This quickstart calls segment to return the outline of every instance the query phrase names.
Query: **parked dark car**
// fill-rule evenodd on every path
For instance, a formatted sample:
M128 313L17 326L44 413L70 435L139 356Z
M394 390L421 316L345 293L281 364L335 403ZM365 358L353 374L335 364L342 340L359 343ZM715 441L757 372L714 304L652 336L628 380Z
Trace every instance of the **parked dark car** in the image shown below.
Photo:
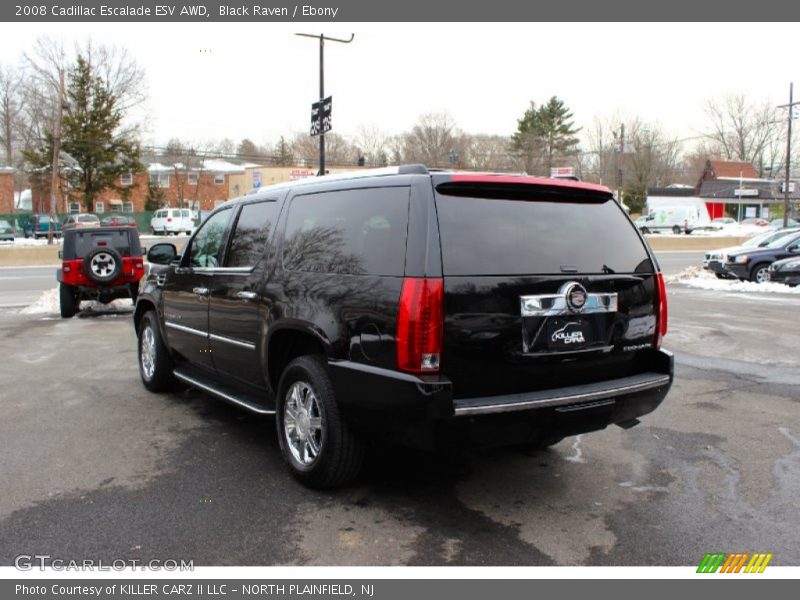
M150 391L168 390L176 379L255 413L273 414L282 452L293 474L308 486L327 487L345 484L358 474L370 438L425 448L454 444L523 444L542 448L570 435L601 429L613 423L628 429L663 402L673 379L673 356L659 347L667 328L666 291L657 263L638 231L607 188L578 182L517 176L431 172L419 164L400 167L316 178L268 187L220 206L199 227L179 257L173 244L154 244L147 256L154 265L144 282L134 313L141 380Z
M40 213L33 213L30 217L23 229L23 234L26 239L32 237L35 239L48 237L51 224L51 219L48 214ZM53 222L55 237L61 237L62 233L62 228L60 223L56 219Z
M9 241L14 242L15 238L15 232L14 228L11 223L6 220L0 220L0 241Z
M104 304L118 298L130 297L134 302L138 294L139 282L144 274L143 256L137 229L128 227L77 227L65 229L63 248L60 254L62 265L57 272L60 294L60 311L62 317L69 318L77 314L82 300L96 300Z
M770 242L767 246L754 249L750 249L728 254L725 269L727 273L741 280L748 280L760 283L770 280L769 268L772 263L778 260L795 256L800 257L800 232L795 231Z
M764 248L771 242L783 237L789 233L796 232L800 232L800 228L793 227L777 231L771 230L765 231L746 240L737 246L730 247L709 251L704 255L703 268L711 271L719 278L735 279L735 276L726 272L726 265L729 254L737 254L752 249Z
M786 284L793 287L800 284L800 255L776 261L771 264L769 270L769 277L770 281Z

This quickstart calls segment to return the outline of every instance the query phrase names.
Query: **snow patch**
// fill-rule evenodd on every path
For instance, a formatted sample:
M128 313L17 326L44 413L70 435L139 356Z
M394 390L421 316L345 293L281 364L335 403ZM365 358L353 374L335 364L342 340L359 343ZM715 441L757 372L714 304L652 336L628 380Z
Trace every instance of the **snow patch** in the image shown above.
M669 284L680 284L688 287L712 291L743 293L765 293L800 294L800 287L790 287L782 283L770 282L760 283L730 279L719 279L711 273L697 266L691 266L675 275L665 277L665 282Z
M53 288L42 293L40 297L32 304L20 310L20 314L45 314L60 313L59 288ZM114 300L106 305L93 300L80 302L80 310L85 312L98 314L99 313L129 312L133 310L133 304L131 300L127 298L123 298Z
M38 239L19 237L12 242L0 242L0 249L5 248L36 246L47 246L48 244L47 238ZM59 238L56 238L56 244L61 245L63 239Z

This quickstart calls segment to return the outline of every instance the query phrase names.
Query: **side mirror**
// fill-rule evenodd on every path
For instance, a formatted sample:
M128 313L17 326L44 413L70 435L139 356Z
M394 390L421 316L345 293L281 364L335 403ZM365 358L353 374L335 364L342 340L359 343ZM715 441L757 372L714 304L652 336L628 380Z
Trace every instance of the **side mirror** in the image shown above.
M166 265L173 261L177 256L177 250L175 245L170 243L159 243L152 246L147 253L147 259L149 263Z

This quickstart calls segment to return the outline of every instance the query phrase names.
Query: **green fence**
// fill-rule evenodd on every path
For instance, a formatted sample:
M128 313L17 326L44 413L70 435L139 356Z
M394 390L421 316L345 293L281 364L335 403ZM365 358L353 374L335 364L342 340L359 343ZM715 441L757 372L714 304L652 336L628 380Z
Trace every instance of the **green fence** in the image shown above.
M0 214L0 220L8 221L15 228L17 236L21 237L24 229L33 213L29 212L18 212L9 214ZM137 227L141 233L150 233L150 221L154 211L145 211L134 213L114 213L135 218ZM58 221L62 224L68 217L69 213L57 213ZM101 220L110 213L101 213L97 215Z

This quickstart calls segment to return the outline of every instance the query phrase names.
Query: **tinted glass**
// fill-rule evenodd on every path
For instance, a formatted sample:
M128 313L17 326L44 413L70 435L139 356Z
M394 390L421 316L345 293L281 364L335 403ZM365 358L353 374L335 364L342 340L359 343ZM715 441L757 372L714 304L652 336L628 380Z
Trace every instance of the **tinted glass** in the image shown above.
M75 249L77 257L85 257L89 252L95 248L103 247L115 249L121 256L126 257L131 256L131 246L127 230L119 230L117 231L91 232L80 232L76 234L75 241Z
M446 275L503 275L581 273L631 273L653 270L645 248L621 209L613 199L583 202L579 199L535 198L513 199L451 196L437 193L437 208L439 220L444 271Z
M233 267L253 267L263 255L264 249L269 238L275 221L277 217L277 203L270 201L245 205L240 212L233 235L230 248L226 262L226 266Z
M226 228L233 211L229 210L223 210L208 219L192 240L190 248L189 265L193 267L208 268L217 267Z
M787 235L783 235L772 241L766 247L772 249L780 248L784 247L794 241L799 237L797 233L791 233Z
M321 193L295 197L291 203L287 224L283 258L285 267L290 270L346 274L403 276L408 222L409 188L375 188Z
M185 209L181 211L181 216L185 218L189 218L190 216L190 211L187 209Z

